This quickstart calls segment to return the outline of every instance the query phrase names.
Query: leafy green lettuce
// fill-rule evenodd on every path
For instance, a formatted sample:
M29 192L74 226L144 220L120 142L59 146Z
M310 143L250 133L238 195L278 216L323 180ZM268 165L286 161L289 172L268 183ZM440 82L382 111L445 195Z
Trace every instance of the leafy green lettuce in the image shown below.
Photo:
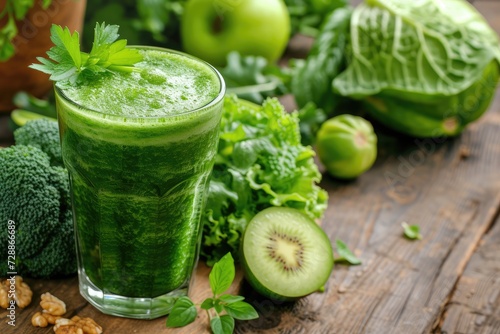
M287 114L277 99L268 99L260 106L233 97L226 98L221 125L220 142L212 175L204 218L204 229L201 253L207 260L208 264L212 264L229 251L236 257L241 237L248 222L256 213L270 206L284 206L298 209L314 219L320 219L327 205L328 194L317 185L321 179L321 175L313 159L315 154L311 147L301 145L297 113Z

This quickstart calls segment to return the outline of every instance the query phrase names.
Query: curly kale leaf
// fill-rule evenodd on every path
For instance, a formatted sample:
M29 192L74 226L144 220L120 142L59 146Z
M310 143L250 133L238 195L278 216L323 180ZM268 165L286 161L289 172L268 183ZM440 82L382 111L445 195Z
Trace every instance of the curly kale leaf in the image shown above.
M208 263L212 264L229 251L236 257L242 235L249 221L256 213L270 206L283 206L296 208L314 219L321 218L327 204L327 193L318 186L322 176L313 160L314 152L311 147L301 145L297 114L287 114L277 99L268 99L260 106L232 97L226 98L221 125L221 132L217 156L209 187L209 193L204 218L204 230L202 252Z

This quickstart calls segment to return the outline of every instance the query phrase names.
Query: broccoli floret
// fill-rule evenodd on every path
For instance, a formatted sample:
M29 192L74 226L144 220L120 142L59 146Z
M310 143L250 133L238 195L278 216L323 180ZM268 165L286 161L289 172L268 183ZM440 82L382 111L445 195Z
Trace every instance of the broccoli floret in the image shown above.
M19 274L34 277L51 277L70 274L76 272L76 258L69 190L68 173L63 167L51 166L49 156L39 149L32 146L17 145L7 148L0 149L0 222L1 229L0 236L1 258L0 269L5 269L7 263L8 227L9 220L15 221L16 270Z
M32 276L43 277L65 276L77 272L74 236L74 231L71 210L65 212L63 219L52 234L52 236L44 246L40 253L33 257L24 259L23 263L23 267L28 269Z
M17 129L14 133L15 143L18 145L30 145L39 148L49 156L51 165L63 166L58 126L56 121L45 119L38 119L27 122L23 127Z

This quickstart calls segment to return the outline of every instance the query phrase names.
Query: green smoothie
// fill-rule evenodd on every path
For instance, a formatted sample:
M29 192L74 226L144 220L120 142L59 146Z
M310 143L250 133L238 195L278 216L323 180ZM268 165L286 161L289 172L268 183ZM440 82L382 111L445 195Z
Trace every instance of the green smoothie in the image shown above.
M56 91L56 96L64 162L70 173L80 272L80 288L87 279L90 289L84 283L83 295L104 312L127 316L127 302L135 306L138 300L152 300L160 296L184 294L197 260L201 235L200 216L203 210L204 200L218 142L218 134L224 91L224 84L218 73L208 64L182 54L156 48L140 48L144 60L136 65L137 73L110 73L89 84ZM113 311L113 302L117 302L121 310Z

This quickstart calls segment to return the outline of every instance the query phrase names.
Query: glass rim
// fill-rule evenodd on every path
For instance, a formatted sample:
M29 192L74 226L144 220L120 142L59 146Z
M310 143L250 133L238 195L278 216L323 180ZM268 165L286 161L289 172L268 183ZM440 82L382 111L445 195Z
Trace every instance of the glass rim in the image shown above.
M157 50L163 52L171 53L192 59L205 66L211 70L217 77L219 84L219 91L216 97L207 103L199 107L180 113L175 113L175 112L164 115L156 116L140 116L122 115L112 114L90 108L78 103L74 101L65 94L63 89L54 84L56 95L58 95L66 102L82 110L106 116L106 118L117 118L121 119L125 118L130 120L149 119L153 120L158 119L162 119L175 118L187 116L194 114L202 110L207 109L219 103L224 98L226 91L226 84L220 72L211 64L197 57L191 55L184 52L163 47L139 45L131 45L127 48Z

